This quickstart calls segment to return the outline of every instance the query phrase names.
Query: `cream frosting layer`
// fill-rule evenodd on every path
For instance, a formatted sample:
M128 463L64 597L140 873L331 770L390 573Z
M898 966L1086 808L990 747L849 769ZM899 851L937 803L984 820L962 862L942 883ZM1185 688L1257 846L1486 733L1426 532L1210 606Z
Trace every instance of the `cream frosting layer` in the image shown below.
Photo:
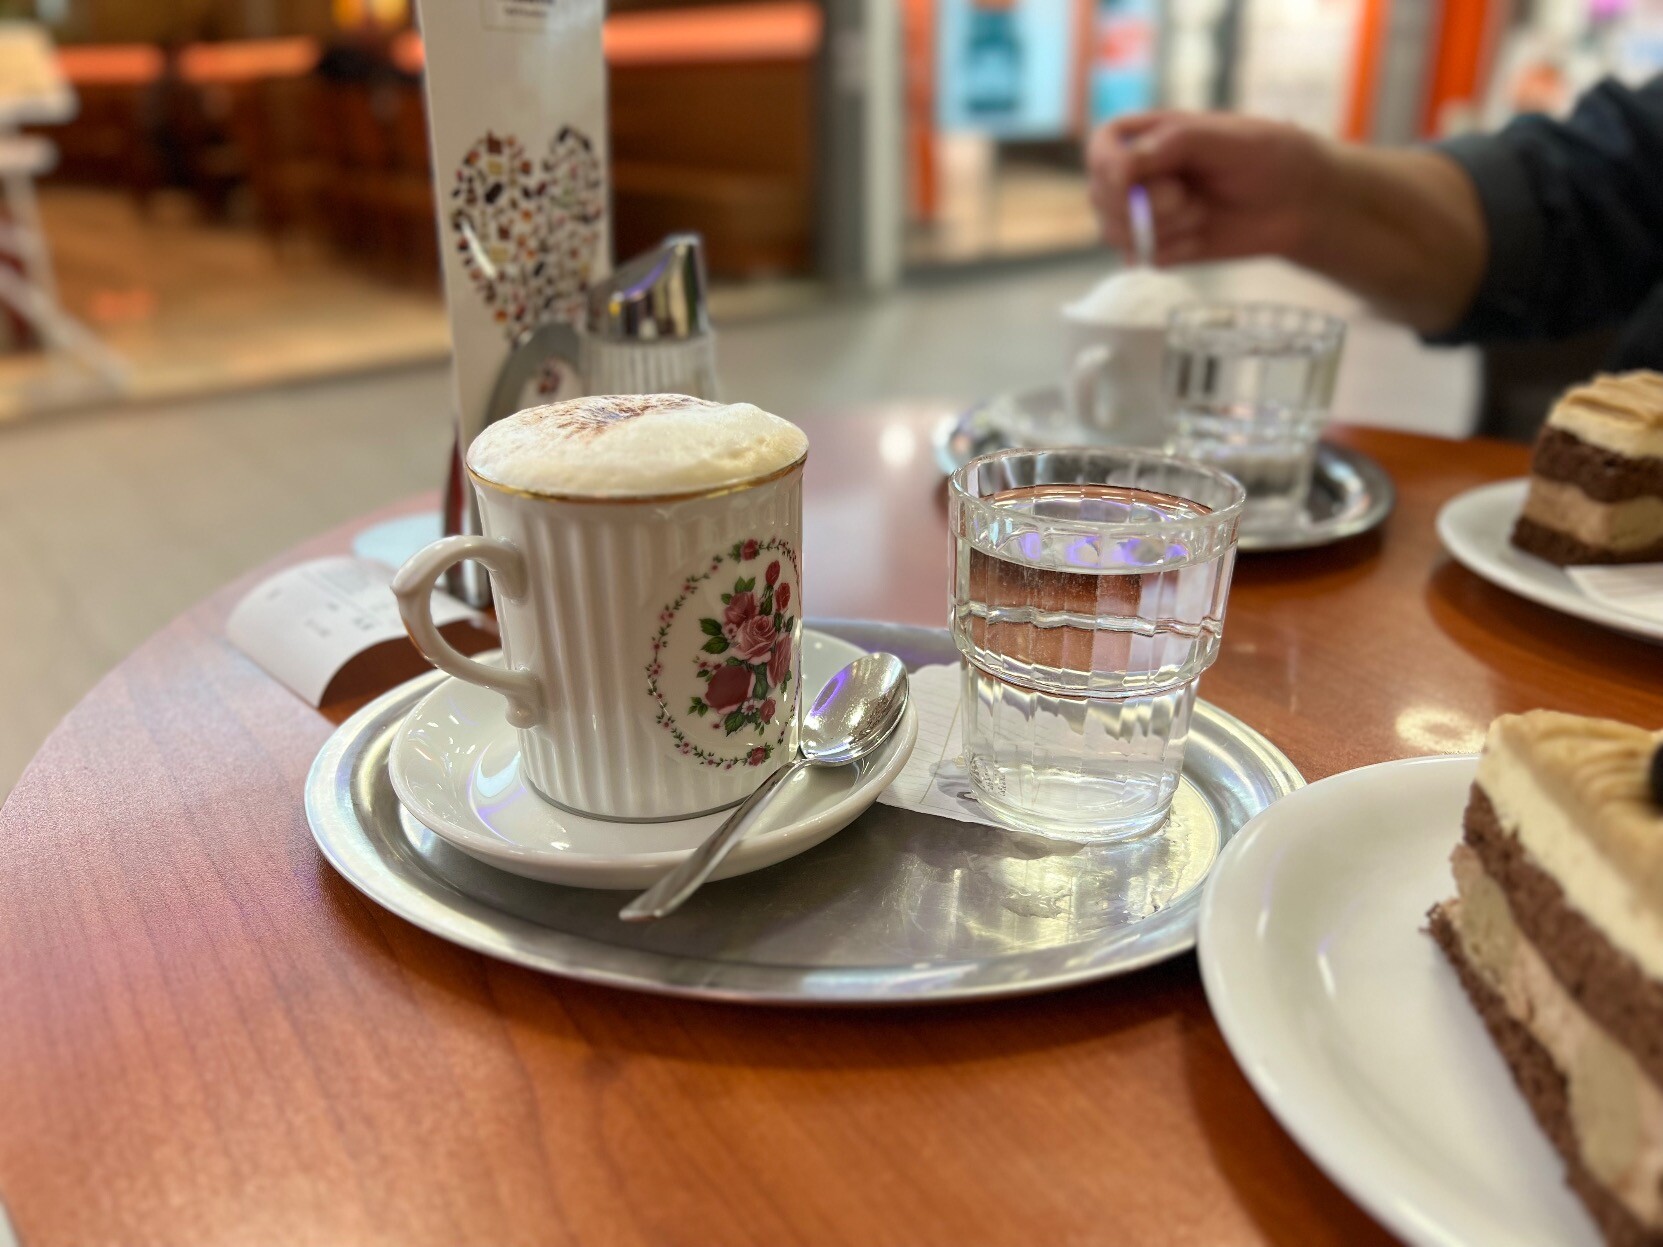
M1573 388L1560 398L1547 423L1577 436L1581 441L1631 457L1663 457L1663 374L1647 370L1618 374L1600 374L1584 385Z
M1663 539L1663 496L1645 495L1612 503L1599 502L1589 497L1575 484L1532 476L1523 511L1524 516L1546 527L1573 535L1585 543L1620 551L1651 546Z
M1663 979L1663 914L1645 882L1650 873L1634 855L1621 851L1622 869L1604 849L1619 846L1595 842L1581 824L1592 816L1585 810L1574 816L1543 788L1532 765L1519 755L1505 728L1506 720L1526 716L1506 716L1493 725L1478 767L1477 781L1488 796L1503 830L1517 838L1537 863L1558 882L1568 903L1600 930L1613 946L1632 956L1648 976Z
M808 438L792 423L750 404L722 404L681 394L593 396L526 409L486 427L468 448L467 463L476 475L497 485L538 494L590 498L650 497L699 492L740 484L784 469L805 457Z
M1565 1077L1570 1116L1581 1156L1589 1171L1645 1224L1657 1225L1663 1217L1663 1094L1647 1076L1632 1055L1578 1006L1516 924L1504 893L1485 871L1471 847L1461 843L1451 858L1460 898L1445 907L1470 964L1501 997L1508 1013L1528 1029Z
M1663 917L1663 808L1652 791L1649 768L1663 743L1663 731L1649 730L1619 721L1538 709L1499 717L1491 723L1486 747L1505 747L1524 762L1549 798L1576 816L1578 829L1637 888L1642 901Z

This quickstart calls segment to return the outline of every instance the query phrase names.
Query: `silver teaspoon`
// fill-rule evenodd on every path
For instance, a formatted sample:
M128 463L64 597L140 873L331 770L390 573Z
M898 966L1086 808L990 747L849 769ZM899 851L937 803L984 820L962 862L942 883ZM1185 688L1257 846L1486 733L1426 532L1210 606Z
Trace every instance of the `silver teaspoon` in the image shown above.
M755 821L755 817L791 775L810 766L844 766L873 753L887 740L898 724L907 701L908 685L905 667L893 654L867 654L845 666L824 685L802 718L798 757L769 776L688 858L620 911L621 920L637 922L661 918L677 910L705 881Z

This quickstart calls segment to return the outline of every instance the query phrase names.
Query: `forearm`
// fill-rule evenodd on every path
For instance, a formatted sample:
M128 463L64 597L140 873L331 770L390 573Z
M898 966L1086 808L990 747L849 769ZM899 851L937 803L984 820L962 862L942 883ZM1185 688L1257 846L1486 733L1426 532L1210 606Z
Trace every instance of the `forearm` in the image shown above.
M1468 309L1484 276L1489 246L1483 213L1471 181L1452 159L1428 151L1375 149L1333 144L1327 146L1321 185L1313 201L1312 217L1290 258L1360 294L1385 315L1432 335L1454 326Z

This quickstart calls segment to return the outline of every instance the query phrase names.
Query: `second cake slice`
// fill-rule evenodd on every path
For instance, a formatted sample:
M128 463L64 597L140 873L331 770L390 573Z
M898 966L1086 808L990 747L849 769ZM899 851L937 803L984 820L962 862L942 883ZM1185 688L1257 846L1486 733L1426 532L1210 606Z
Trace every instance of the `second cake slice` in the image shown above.
M1559 565L1663 561L1663 373L1640 371L1617 375L1603 375L1566 393L1557 403L1537 441L1526 503L1512 535L1513 545Z

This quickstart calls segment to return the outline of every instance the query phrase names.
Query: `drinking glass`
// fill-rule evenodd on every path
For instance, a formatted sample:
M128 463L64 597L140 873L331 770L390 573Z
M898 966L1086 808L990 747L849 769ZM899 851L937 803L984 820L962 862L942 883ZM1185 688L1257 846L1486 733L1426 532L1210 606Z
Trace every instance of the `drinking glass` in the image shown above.
M950 528L952 536L951 628L963 661L963 743L970 779L978 800L1005 823L1054 838L1083 842L1117 840L1153 830L1164 821L1176 792L1199 678L1217 657L1245 490L1235 479L1213 468L1153 451L1104 449L1007 450L971 461L950 478Z
M1263 303L1211 303L1177 308L1169 318L1164 373L1170 407L1169 452L1202 460L1227 472L1243 483L1248 499L1242 522L1246 528L1280 528L1298 523L1305 516L1318 437L1329 412L1344 335L1344 322L1333 316L1303 308Z

